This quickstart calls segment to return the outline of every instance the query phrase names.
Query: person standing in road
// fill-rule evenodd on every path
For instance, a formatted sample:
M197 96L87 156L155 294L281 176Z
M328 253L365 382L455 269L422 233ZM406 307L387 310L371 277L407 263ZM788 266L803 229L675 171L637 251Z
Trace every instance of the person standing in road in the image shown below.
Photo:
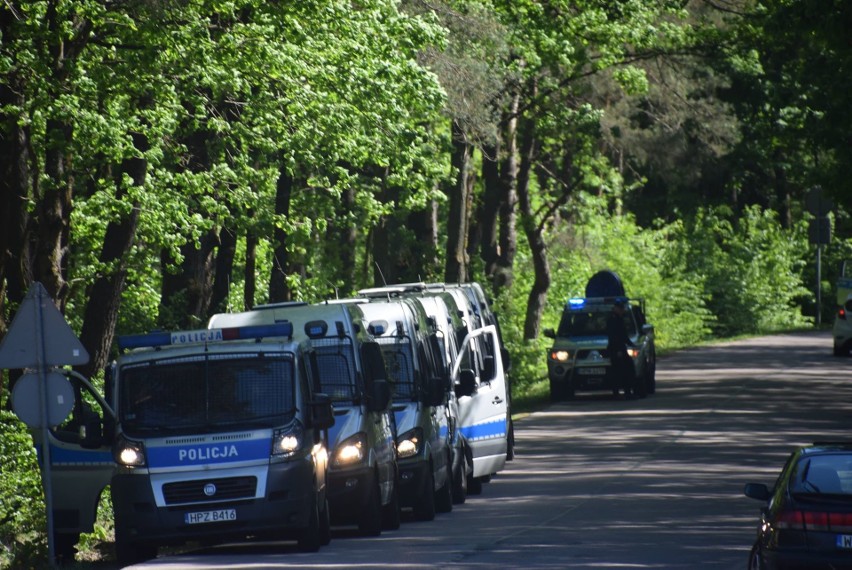
M627 399L635 399L637 395L635 383L636 375L632 360L627 351L629 347L636 346L628 336L624 320L626 300L617 299L607 320L607 329L608 343L607 348L611 365L611 371L617 383L616 385L620 384Z

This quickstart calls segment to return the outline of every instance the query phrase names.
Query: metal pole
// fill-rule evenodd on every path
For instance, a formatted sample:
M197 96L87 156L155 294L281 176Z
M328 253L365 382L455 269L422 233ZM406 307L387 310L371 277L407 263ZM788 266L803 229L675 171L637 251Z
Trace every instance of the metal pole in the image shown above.
M818 243L817 245L816 266L816 325L818 328L821 324L821 253L822 245ZM817 221L819 231L819 220L818 223Z
M39 288L35 305L36 309L35 322L39 395L42 410L41 429L43 470L46 507L46 514L48 546L48 560L51 567L55 567L56 563L55 558L53 507L52 478L50 446L49 416L47 386L47 377L45 373L46 350L42 304L44 300L44 288ZM51 298L47 297L47 302L52 302Z

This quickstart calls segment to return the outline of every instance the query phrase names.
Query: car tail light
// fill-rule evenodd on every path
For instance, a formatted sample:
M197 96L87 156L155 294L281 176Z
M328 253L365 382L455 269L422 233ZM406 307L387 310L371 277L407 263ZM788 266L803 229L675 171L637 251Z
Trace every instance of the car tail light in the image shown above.
M846 310L844 307L840 307L838 311L838 315L837 315L839 319L846 320Z
M776 521L776 525L778 529L799 530L824 531L842 531L847 532L852 531L852 513L838 513L795 510L786 510L778 514Z

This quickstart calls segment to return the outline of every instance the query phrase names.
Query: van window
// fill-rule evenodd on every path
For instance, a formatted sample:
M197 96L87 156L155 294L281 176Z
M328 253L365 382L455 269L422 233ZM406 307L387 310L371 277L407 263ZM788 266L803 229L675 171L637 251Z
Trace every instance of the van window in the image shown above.
M315 350L320 384L320 391L330 396L333 402L350 402L354 399L356 392L355 359L354 350L350 338L324 338L314 339L310 342Z
M406 338L392 337L383 337L375 339L381 348L387 372L395 387L394 399L400 401L409 401L417 398L417 392L415 382L415 375L411 342Z
M292 355L261 355L253 354L204 355L167 359L123 365L120 370L120 421L125 432L132 436L154 432L187 433L202 429L216 431L232 431L237 424L243 427L271 427L285 423L295 416L294 368Z

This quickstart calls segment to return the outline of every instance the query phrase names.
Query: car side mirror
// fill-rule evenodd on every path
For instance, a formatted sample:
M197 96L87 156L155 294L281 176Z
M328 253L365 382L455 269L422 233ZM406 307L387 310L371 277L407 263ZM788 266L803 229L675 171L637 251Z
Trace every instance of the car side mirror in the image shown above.
M315 393L312 400L308 402L309 412L310 416L309 419L311 427L322 430L327 429L334 425L333 406L329 395L322 393Z
M765 501L771 497L771 493L766 485L761 483L747 483L744 488L744 493L747 497L758 500Z
M548 338L555 339L556 337L556 332L554 329L550 328L545 328L543 331L543 335Z
M642 325L641 330L643 335L648 335L654 332L654 326L650 324L646 324Z
M460 371L459 382L457 393L459 397L466 396L472 396L476 390L476 378L473 370L469 369L464 369Z
M375 380L371 383L367 401L367 407L370 412L380 412L387 409L392 396L390 384L385 380Z
M436 407L445 405L447 402L447 393L445 386L444 379L438 376L430 378L424 399L424 404L428 406Z

